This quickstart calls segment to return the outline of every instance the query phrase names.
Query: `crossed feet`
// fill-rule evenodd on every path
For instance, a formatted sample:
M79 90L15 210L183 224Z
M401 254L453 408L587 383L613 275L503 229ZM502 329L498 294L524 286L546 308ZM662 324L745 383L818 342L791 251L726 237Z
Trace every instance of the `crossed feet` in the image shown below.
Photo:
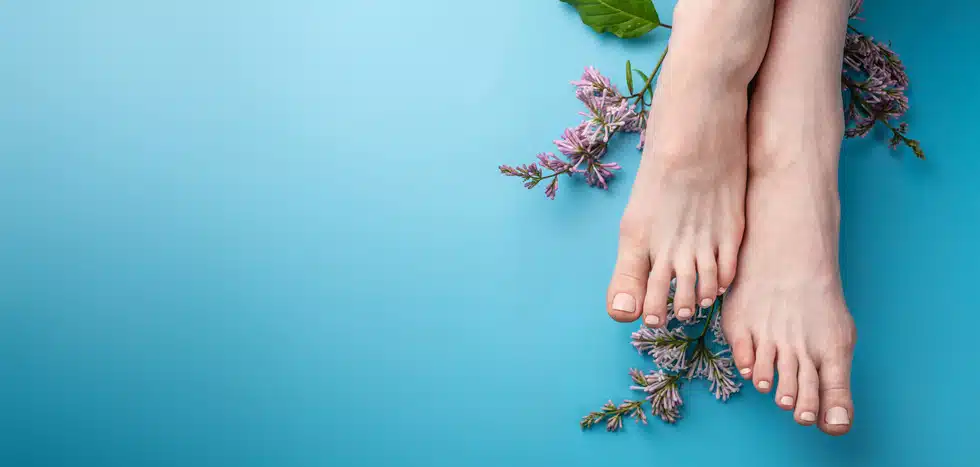
M677 317L685 321L729 289L721 321L738 369L762 394L771 392L778 372L774 398L779 407L792 411L799 425L816 425L827 434L838 435L848 432L854 414L849 385L855 329L843 297L838 262L839 207L837 169L843 122L839 77L848 6L847 1L813 2L806 0L699 0L677 4L670 49L656 90L648 126L647 145L622 222L618 258L606 301L611 318L625 322L640 319L651 328L667 324L666 302L672 277L677 279L673 305ZM755 88L749 104L748 83L755 77Z

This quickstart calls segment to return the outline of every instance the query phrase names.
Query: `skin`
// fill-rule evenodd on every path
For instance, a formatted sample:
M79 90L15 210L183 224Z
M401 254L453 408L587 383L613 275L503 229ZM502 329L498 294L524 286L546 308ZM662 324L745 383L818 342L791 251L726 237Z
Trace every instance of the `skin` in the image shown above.
M739 370L760 392L768 393L802 425L817 425L828 434L839 435L849 431L854 413L849 384L855 330L843 298L838 264L839 202L837 191L837 166L843 130L840 74L848 1L813 2L809 0L752 1L692 0L677 5L669 53L655 93L645 151L622 222L617 265L608 291L607 310L614 320L626 322L641 319L651 328L666 325L666 301L671 277L677 278L674 308L683 320L683 310L707 305L729 287L722 323ZM750 106L747 88L753 76L756 80ZM772 387L777 371L780 376L778 388Z

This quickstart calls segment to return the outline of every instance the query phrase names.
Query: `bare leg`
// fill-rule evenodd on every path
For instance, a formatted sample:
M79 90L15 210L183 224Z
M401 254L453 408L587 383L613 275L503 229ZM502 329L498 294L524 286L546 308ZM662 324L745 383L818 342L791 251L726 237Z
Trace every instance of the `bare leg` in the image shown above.
M854 415L849 382L855 330L843 296L838 262L839 208L837 169L843 130L840 74L849 0L777 0L770 44L759 74L749 114L749 172L745 239L739 256L738 275L725 305L723 324L740 371L752 377L756 389L769 393L775 372L779 373L779 386L775 391L776 404L794 412L795 420L803 425L817 424L826 433L837 435L848 432Z
M677 278L674 308L681 319L691 318L697 306L709 306L731 283L735 275L738 249L742 239L747 168L746 134L747 86L765 55L772 18L773 0L684 0L676 6L669 52L656 88L647 130L647 143L626 212L622 220L617 264L607 295L607 312L618 321L633 321L643 315L645 324L654 328L666 324L666 305L671 277Z

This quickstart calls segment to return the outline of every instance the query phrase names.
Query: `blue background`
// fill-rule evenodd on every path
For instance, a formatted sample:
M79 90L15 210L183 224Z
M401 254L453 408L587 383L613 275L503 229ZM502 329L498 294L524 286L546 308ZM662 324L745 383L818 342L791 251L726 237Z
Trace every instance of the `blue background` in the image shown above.
M571 9L555 1L209 1L35 0L6 3L0 16L0 445L0 466L302 466L693 465L824 466L976 466L977 450L976 260L980 255L980 161L976 147L978 7L968 0L869 2L861 29L892 41L911 74L911 134L922 140L930 159L923 163L872 140L847 142L841 170L843 208L842 256L846 293L861 333L853 370L857 418L852 434L836 440L797 425L767 397L748 391L721 405L701 385L686 389L685 419L677 425L628 426L624 434L580 433L578 418L608 400L629 397L627 368L645 363L627 343L634 326L611 323L604 311L605 288L613 265L618 222L639 157L629 137L609 156L625 167L608 193L566 183L555 202L496 174L497 164L528 162L579 117L570 81L591 63L622 84L624 60L651 69L667 37L665 30L632 42L597 36L581 24ZM668 22L670 4L658 1Z

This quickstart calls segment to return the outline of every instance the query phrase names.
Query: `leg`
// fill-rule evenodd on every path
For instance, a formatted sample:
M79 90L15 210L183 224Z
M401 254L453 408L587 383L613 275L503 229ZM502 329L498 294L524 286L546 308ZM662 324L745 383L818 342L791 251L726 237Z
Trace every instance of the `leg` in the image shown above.
M777 0L770 44L758 75L749 116L749 173L745 240L739 257L738 276L724 307L723 328L732 345L736 363L762 392L768 392L777 371L780 383L774 394L777 405L795 412L795 419L804 426L817 423L824 432L837 435L847 432L854 414L849 385L855 330L843 296L838 262L839 204L837 189L837 168L843 129L840 74L849 0Z
M618 260L607 296L607 311L616 321L635 321L642 313L646 325L653 327L665 326L667 296L672 276L677 278L674 308L679 319L690 319L698 306L709 306L730 284L736 272L737 251L742 239L747 162L746 137L747 86L764 56L771 24L773 0L685 0L676 7L669 52L656 88L647 129L647 143L626 211L622 220Z

